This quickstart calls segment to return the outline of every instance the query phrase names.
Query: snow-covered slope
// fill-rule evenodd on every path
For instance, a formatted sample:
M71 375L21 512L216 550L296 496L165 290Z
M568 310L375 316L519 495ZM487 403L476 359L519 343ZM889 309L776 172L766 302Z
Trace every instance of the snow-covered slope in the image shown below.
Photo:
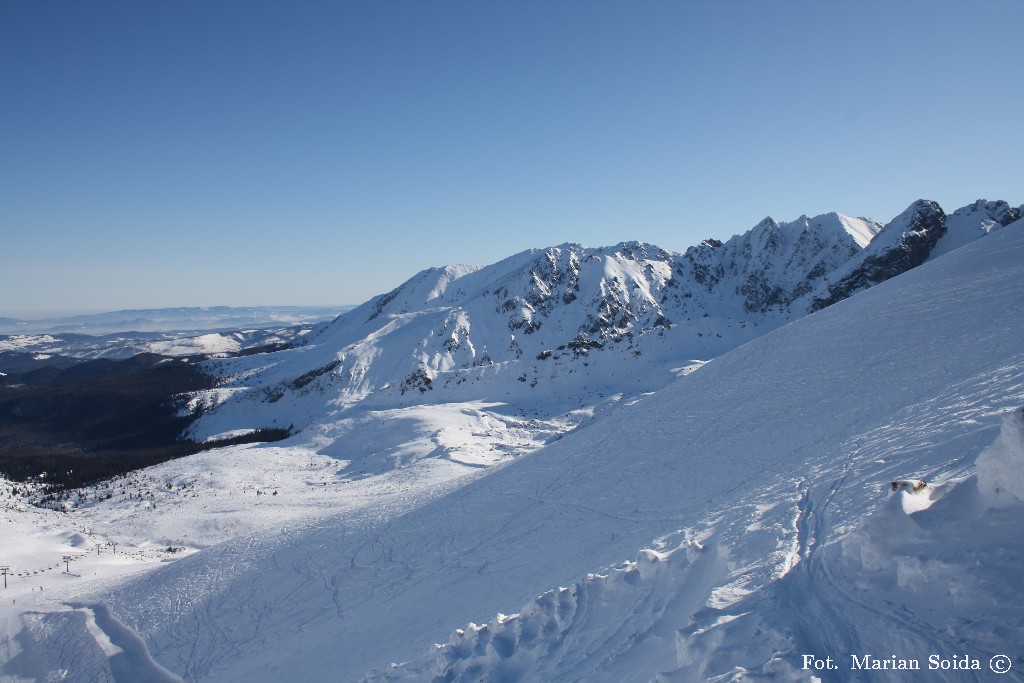
M1001 648L1015 658L1022 615L1012 600L1000 614L1002 629L974 619L984 609L961 602L980 586L997 586L1006 600L1021 595L1018 542L1007 536L1022 514L1014 502L993 514L962 498L977 455L996 439L1003 416L1024 403L1024 353L1018 340L1024 327L1024 232L1019 223L738 348L652 394L633 398L591 425L472 481L389 509L384 506L308 522L279 535L239 538L184 558L163 569L91 596L140 636L157 663L190 680L356 680L372 669L371 678L406 675L429 681L437 671L453 680L654 680L730 680L745 672L810 681L801 655L915 657L933 648L941 655L996 656ZM903 521L892 509L890 480L921 479L948 495ZM881 526L896 529L908 545L894 547L871 527L875 510ZM959 550L938 540L945 528L974 544ZM982 680L983 674L936 671L935 680ZM972 552L992 564L976 574ZM411 465L405 474L436 466L424 460ZM897 560L873 569L887 551ZM389 671L389 662L407 662L409 667ZM924 601L917 585L936 593Z
M760 679L801 681L842 680L899 680L912 670L945 681L988 680L994 673L1019 682L1022 659L1017 648L1024 639L1024 583L1018 569L1024 559L1024 477L1024 411L1006 414L1000 436L977 458L978 475L938 484L901 486L845 537L822 547L801 545L806 522L819 523L808 498L795 522L798 554L778 579L751 593L716 595L715 579L728 573L729 552L716 537L671 539L627 562L542 594L515 613L455 630L447 642L414 661L366 676L371 681L479 680L483 679L580 680L734 681Z

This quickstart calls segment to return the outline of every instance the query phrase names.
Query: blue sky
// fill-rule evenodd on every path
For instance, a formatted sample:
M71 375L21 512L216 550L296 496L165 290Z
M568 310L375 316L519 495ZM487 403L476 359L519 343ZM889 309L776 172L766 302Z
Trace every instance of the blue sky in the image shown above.
M0 2L0 315L43 310L105 310L162 306L357 303L396 286L422 268L449 263L487 264L528 248L576 241L595 247L637 238L679 251L707 237L729 238L769 215L783 221L833 210L888 221L918 197L938 200L948 212L980 197L1022 203L1020 162L1024 62L1013 31L1024 23L1024 4L1018 0L861 2L390 1L40 2Z

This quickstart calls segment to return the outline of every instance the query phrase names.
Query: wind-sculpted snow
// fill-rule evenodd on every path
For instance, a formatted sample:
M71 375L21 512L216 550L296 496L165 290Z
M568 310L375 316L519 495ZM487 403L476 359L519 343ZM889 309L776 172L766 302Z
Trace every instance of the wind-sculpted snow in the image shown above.
M845 680L902 680L916 675L939 681L988 681L1007 664L1012 668L1003 680L1022 681L1020 645L1024 640L1024 539L1019 532L1024 520L1024 502L1001 499L994 509L978 476L962 478L915 492L903 490L892 494L849 535L815 553L785 578L724 608L707 609L680 633L691 662L688 680L739 680L773 674L775 680L827 680L830 674ZM997 442L979 457L979 475L984 457L1016 479L1024 456L1019 413L1006 421ZM826 666L808 665L807 657ZM826 657L836 667L829 672Z
M984 503L990 507L1011 507L1024 504L1024 410L1019 410L1005 417L1000 437L978 457L978 487Z
M958 643L938 633L940 623L896 607L892 618L866 594L845 608L861 578L815 573L818 566L859 573L858 566L825 561L844 548L840 542L891 495L892 480L919 479L936 488L971 474L975 457L995 439L1002 416L1024 404L1024 353L1018 341L1024 325L1024 231L1012 226L718 358L652 394L631 399L586 428L432 498L320 521L250 546L240 540L191 556L103 596L120 620L141 634L157 662L189 680L316 680L328 672L333 680L357 680L371 670L388 673L388 663L414 661L411 671L424 666L431 644L447 642L455 629L495 621L477 662L483 666L515 661L522 680L602 680L597 663L610 652L591 647L612 624L586 613L627 616L627 631L613 638L616 666L649 659L668 681L736 675L743 670L810 676L800 669L803 654L843 656L885 643L911 648ZM657 547L658 538L710 539L729 564L704 589L689 591L690 580L650 579L630 587L621 563L644 547L666 552L680 543ZM556 602L558 586L582 586L593 572L608 605L569 603L572 624L546 615L543 595ZM1012 625L969 644L968 654L1014 645L1021 614L1012 602L1001 615ZM567 635L562 643L533 641L501 613L530 616L519 621ZM971 537L997 573L1017 569L967 526L957 538ZM677 596L682 601L662 618L641 618L642 606L665 605ZM826 593L804 617L799 613L812 587ZM977 616L946 594L947 615ZM966 557L952 545L939 558L969 567ZM882 601L895 599L907 585L882 583ZM674 576L697 570L669 561L663 565ZM970 640L978 634L962 624L952 632ZM940 516L942 499L918 514ZM664 584L666 591L647 599L642 592ZM699 596L706 601L693 612L684 603ZM221 579L206 579L215 564ZM486 640L472 635L469 650Z
M599 574L590 574L571 585L546 592L512 615L499 615L485 624L470 624L453 632L447 643L435 645L432 653L407 664L369 673L363 681L492 680L649 680L659 672L676 668L676 625L690 620L704 605L716 581L726 573L726 558L711 539L703 544L689 538L668 549L668 539L660 539L662 550L646 549L639 552L636 560L612 567Z
M495 680L567 680L566 673L582 680L647 680L658 672L675 668L675 633L662 627L668 621L684 623L704 605L715 583L726 571L726 559L712 539L702 543L688 539L671 548L669 539L661 539L657 545L663 550L642 549L635 560L590 575L566 588L557 588L529 601L517 614L500 614L484 625L472 624L453 633L448 642L434 646L434 652L408 664L369 674L365 681L478 680L482 677Z

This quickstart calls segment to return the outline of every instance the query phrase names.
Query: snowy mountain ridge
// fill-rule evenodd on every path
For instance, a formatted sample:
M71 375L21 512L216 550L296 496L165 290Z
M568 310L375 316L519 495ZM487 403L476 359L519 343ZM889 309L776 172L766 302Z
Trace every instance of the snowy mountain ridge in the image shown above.
M1021 213L1002 202L978 202L947 217L934 202L919 201L887 225L834 213L782 223L767 218L750 230L723 243L710 239L679 254L636 241L598 249L572 244L526 251L487 267L453 266L423 270L394 290L369 301L305 337L302 349L210 364L229 390L210 402L191 433L200 440L237 430L292 425L329 453L341 450L330 445L350 432L349 411L400 410L416 405L453 405L471 400L489 405L483 412L495 419L537 419L546 423L545 440L587 421L599 407L662 387L693 359L710 359L853 293L909 269L951 240L966 244ZM410 462L409 445L380 451L393 465ZM430 445L421 442L413 451L441 456L449 452L432 431ZM518 406L514 416L502 413L510 405ZM374 472L387 465L363 463Z
M422 271L391 292L375 298L303 338L304 346L278 353L208 363L227 389L211 395L190 434L200 440L241 430L291 426L303 432L299 439L333 455L361 454L349 469L356 476L404 465L426 454L483 466L532 449L588 421L617 402L663 386L693 360L714 357L804 314L799 301L824 282L823 277L860 251L860 241L879 228L868 221L833 214L781 224L769 220L721 245L710 241L679 255L639 241L589 249L575 243L526 251L487 267L451 266ZM453 453L453 440L443 436L451 421L429 425L418 408L411 442L380 434L372 439L381 446L369 456L347 442L379 418L392 419L416 406L433 405L461 423L464 402L477 402L475 431L487 435L476 443L491 455Z

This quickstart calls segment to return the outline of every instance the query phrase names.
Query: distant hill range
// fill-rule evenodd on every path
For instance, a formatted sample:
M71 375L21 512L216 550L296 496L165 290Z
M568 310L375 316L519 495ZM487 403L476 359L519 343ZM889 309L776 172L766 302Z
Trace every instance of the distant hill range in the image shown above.
M219 306L121 310L110 312L27 320L0 316L0 335L12 335L58 333L73 333L91 335L101 335L123 332L211 331L238 330L251 327L288 326L329 320L354 307L345 305L326 307L278 306L235 307Z

